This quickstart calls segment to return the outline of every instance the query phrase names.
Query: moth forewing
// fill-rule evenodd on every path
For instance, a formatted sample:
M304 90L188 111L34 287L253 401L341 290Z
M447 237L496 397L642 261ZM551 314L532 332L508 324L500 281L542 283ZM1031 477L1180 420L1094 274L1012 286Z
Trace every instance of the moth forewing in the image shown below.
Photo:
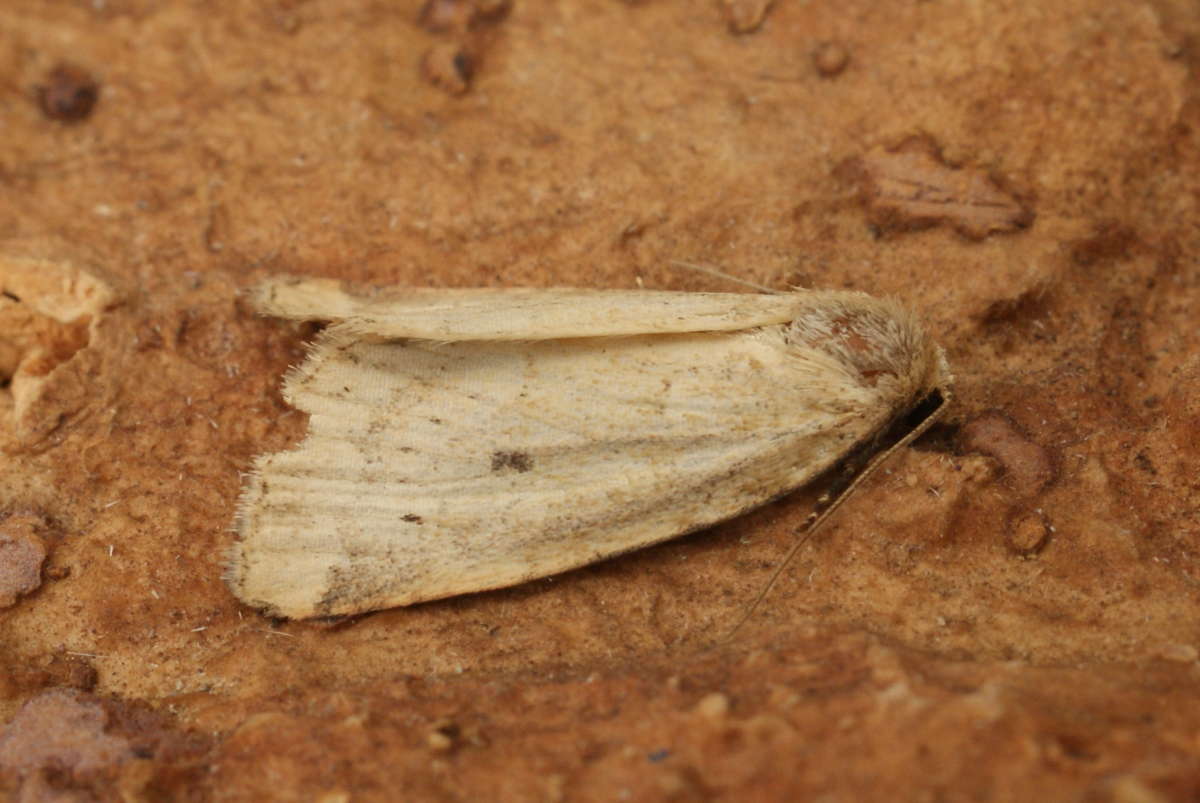
M473 340L534 340L695 332L733 331L791 321L807 304L805 294L749 294L587 290L583 289L483 288L465 289L387 288L352 293L343 283L325 279L307 280L280 276L260 284L252 292L252 300L263 313L296 320L323 320L341 323L347 332L378 338L411 338L445 342Z
M511 585L597 561L724 520L807 483L950 379L943 357L909 314L895 303L855 293L801 291L780 295L515 290L391 292L364 300L330 283L290 282L259 292L275 315L336 319L284 386L287 401L310 414L308 436L293 450L260 456L242 497L228 579L238 598L274 614L295 618L349 614ZM496 309L513 318L509 330L526 333L519 341L487 335L502 328ZM488 322L471 322L463 307Z

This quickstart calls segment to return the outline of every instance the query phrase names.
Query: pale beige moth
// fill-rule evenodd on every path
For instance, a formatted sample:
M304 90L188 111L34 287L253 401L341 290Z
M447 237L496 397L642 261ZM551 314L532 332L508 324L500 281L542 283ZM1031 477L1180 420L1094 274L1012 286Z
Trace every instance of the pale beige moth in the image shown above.
M274 279L254 289L255 306L269 316L329 322L304 361L284 379L284 399L309 415L307 436L293 449L259 456L241 498L226 581L239 599L272 615L293 618L345 615L519 584L647 546L726 520L795 489L875 443L918 408L925 410L922 429L945 407L951 379L942 351L903 305L857 292L807 291L767 294L551 289L352 289L330 280Z

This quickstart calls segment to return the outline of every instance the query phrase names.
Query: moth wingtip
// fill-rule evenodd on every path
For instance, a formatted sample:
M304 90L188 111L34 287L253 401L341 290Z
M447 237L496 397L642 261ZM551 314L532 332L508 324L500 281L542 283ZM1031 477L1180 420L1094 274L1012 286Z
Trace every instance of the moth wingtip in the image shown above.
M236 505L230 529L234 536L232 542L223 548L220 563L220 578L236 600L268 618L284 620L312 618L316 613L305 609L303 605L293 605L264 599L264 590L254 576L261 574L262 556L255 553L251 540L256 524L255 508L258 500L263 494L263 486L261 478L263 456L255 460L252 469L244 473L244 484Z
M269 276L246 288L244 292L254 309L263 315L295 320L328 320L341 317L345 310L345 293L337 280L306 277L288 274Z
M222 571L221 578L240 599L239 589L244 587L245 551L246 535L251 519L251 508L253 504L253 498L261 488L260 468L257 459L249 472L243 473L244 483L238 497L229 531L234 535L234 539L223 551L221 563Z
M259 315L266 316L277 315L275 299L278 288L290 282L296 281L295 277L284 275L272 275L240 290L239 294L245 298Z
M276 619L285 619L296 618L286 614L274 603L255 597L248 593L245 574L246 564L242 541L239 540L225 549L222 559L221 579L235 599L266 617Z

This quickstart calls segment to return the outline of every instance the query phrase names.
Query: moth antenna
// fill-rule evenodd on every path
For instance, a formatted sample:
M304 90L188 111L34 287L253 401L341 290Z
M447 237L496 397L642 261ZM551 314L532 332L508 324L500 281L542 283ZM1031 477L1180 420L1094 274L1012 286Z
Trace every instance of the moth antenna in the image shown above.
M943 414L951 399L950 390L939 387L940 404L910 431L893 445L873 457L851 482L839 493L832 500L824 510L810 514L797 540L790 548L782 561L773 572L769 580L728 634L723 641L731 641L756 611L765 598L773 589L788 566L821 525L831 516L862 482L872 475L877 468L898 450L905 447L928 430Z
M698 272L756 289L762 292L770 294L778 294L779 291L757 283L739 278L715 268L679 260L672 260L669 264Z

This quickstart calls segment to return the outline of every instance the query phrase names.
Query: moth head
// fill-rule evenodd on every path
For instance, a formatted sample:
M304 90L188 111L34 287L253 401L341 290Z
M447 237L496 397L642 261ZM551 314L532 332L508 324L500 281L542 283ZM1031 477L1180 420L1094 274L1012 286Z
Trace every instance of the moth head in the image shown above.
M908 309L893 300L877 298L860 293L840 292L822 295L821 299L798 313L788 329L787 339L824 352L857 376L859 382L882 393L915 402L949 383L950 378L944 355Z

